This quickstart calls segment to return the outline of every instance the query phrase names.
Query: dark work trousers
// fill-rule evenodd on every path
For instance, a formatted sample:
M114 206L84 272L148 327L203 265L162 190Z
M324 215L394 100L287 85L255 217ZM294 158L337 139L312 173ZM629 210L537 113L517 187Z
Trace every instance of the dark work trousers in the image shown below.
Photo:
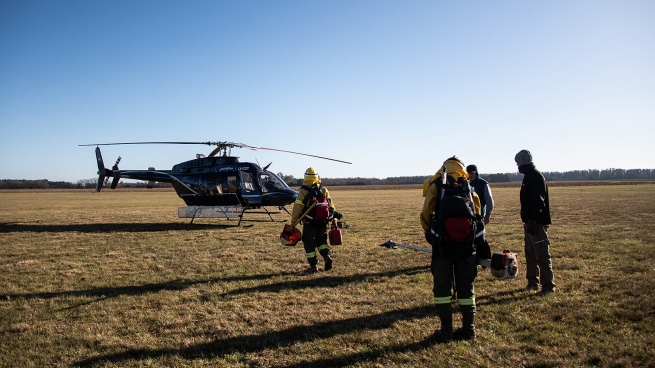
M477 256L473 255L461 261L451 261L436 255L432 260L432 272L434 280L433 291L435 304L439 310L452 312L453 280L456 298L462 312L470 312L475 313L475 301L474 282L477 275Z
M323 258L327 257L330 253L330 249L328 243L327 226L327 222L322 222L316 223L308 222L304 224L302 238L304 248L308 262L312 266L317 264L317 256L316 252L317 248Z
M549 248L550 243L547 232L548 225L539 224L537 234L531 234L527 232L527 224L524 224L526 272L526 277L529 286L537 287L540 283L543 290L553 290L555 287L554 276Z

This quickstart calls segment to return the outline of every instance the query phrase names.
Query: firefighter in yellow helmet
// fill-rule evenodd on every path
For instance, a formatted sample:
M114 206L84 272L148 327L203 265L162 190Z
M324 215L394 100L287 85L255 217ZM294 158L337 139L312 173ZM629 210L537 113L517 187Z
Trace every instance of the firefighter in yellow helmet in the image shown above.
M468 223L482 223L482 230L484 229L480 214L480 202L474 192L469 189L468 175L462 162L456 155L445 161L437 173L424 184L424 191L425 199L420 218L421 225L426 234L426 239L432 246L432 256L431 269L434 281L433 288L434 301L441 324L441 328L436 330L434 336L437 341L441 343L452 341L453 337L463 339L475 339L474 315L476 310L474 288L473 284L477 274L477 259L475 251L474 239L479 235L475 229L470 229L473 234L469 244L470 250L454 256L446 248L452 239L445 235L445 208L450 201L449 196L457 196L466 200L464 206L471 219ZM453 308L451 304L454 294L459 305L463 323L462 327L453 332L452 321Z
M303 183L299 191L299 194L294 204L292 211L291 224L295 223L302 214L308 211L311 206L315 204L314 208L308 212L302 221L303 223L302 240L307 260L309 264L308 272L313 273L318 271L317 265L318 263L317 251L323 258L325 263L324 268L327 271L331 269L333 261L328 243L327 227L329 222L334 218L341 219L342 215L338 212L334 210L334 206L327 188L321 185L321 180L315 168L311 167L305 171Z

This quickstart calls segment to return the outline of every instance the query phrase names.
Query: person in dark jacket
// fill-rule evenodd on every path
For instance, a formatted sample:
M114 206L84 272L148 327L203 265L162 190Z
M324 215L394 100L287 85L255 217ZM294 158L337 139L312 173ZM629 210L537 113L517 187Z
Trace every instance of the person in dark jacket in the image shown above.
M479 176L477 166L475 165L468 165L466 169L469 176L470 185L473 187L478 196L480 200L483 220L485 225L489 224L491 214L493 210L494 204L492 193L488 182L484 179Z
M522 150L516 154L515 159L519 172L524 175L520 192L520 215L524 225L526 276L528 283L525 290L529 291L538 290L541 284L541 290L536 295L543 296L555 291L554 276L549 248L550 244L547 232L551 221L548 192L546 181L541 172L537 170L533 162L531 153L527 150Z

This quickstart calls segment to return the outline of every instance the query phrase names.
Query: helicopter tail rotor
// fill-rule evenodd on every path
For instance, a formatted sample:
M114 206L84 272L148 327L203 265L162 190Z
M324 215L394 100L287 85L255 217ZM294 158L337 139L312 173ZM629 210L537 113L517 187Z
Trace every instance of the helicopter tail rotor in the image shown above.
M118 165L121 159L121 156L119 156L116 161L112 168L113 177L111 187L111 189L115 189L120 179L120 174L116 172L118 169Z
M96 192L100 192L103 186L107 184L110 176L113 176L112 184L111 185L111 189L115 189L117 185L121 175L114 175L114 171L118 171L118 165L121 159L120 155L111 170L105 169L103 159L99 147L96 147L96 150L95 150L98 168L98 178L96 186Z
M100 192L105 180L106 176L104 164L99 147L96 147L95 153L96 153L97 162L98 168L98 179L96 187L96 192Z

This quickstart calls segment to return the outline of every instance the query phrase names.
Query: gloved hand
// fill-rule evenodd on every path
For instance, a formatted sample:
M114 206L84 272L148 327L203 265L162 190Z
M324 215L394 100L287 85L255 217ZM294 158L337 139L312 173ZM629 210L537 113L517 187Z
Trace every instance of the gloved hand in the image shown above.
M533 235L538 233L538 225L536 222L536 220L529 220L526 227L526 230L528 233Z
M343 217L343 215L335 210L333 212L333 217L337 219L337 220L341 220Z

